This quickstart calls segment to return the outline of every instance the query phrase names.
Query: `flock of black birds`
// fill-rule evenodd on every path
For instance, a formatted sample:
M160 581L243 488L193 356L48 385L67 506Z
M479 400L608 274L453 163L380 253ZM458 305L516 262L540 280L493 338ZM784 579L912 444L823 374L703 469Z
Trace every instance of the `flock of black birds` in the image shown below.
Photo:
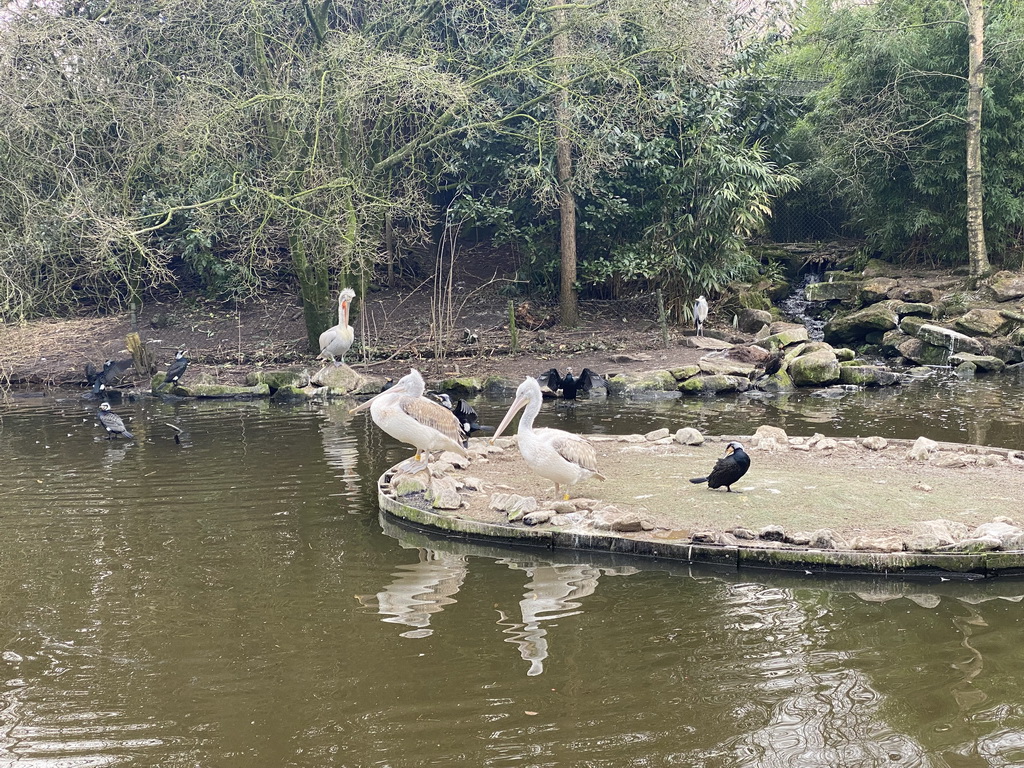
M86 380L91 389L91 395L101 397L105 400L100 405L97 414L97 418L102 427L106 430L108 439L121 438L132 439L135 435L127 429L122 418L112 411L111 406L108 400L121 398L120 391L112 387L134 363L131 358L119 360L107 359L99 370L91 362L85 366ZM153 392L160 392L166 387L179 381L186 371L190 361L186 354L186 350L179 349L167 370L164 380ZM180 441L179 435L175 434L176 441Z
M585 367L577 378L569 368L563 375L554 367L536 377L542 387L547 389L549 394L567 401L575 401L581 392L588 393L595 389L607 388L606 379ZM726 455L719 459L706 477L693 478L689 481L694 484L707 483L710 490L725 487L727 492L749 469L750 459L739 442L731 441L727 446ZM99 370L89 363L84 371L93 394L107 397L117 391L106 389L118 380L134 363L131 359L116 360L108 359ZM463 431L463 446L468 448L468 440L475 432L494 432L494 427L481 425L478 413L465 399L453 401L448 394L430 392L432 396L457 417ZM131 439L135 436L126 427L121 417L113 412L109 403L105 401L100 404L97 419L107 432L108 439L119 438ZM190 361L185 350L178 350L165 375L165 379L153 392L159 392L169 385L177 383L186 371ZM764 375L772 375L782 366L782 355L773 355L764 363ZM386 390L395 382L387 377L381 391ZM179 434L175 434L176 441L180 441Z

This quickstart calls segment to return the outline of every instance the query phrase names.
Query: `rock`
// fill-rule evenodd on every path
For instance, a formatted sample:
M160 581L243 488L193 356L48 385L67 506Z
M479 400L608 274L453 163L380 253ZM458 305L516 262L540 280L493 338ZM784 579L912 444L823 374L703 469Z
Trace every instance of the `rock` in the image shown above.
M907 458L916 461L927 461L930 457L938 448L937 442L922 436L917 439L914 444L908 452Z
M784 348L790 345L808 341L809 338L806 326L792 326L792 325L755 342L757 345L771 352Z
M327 365L311 377L311 381L314 385L327 388L330 396L345 396L364 392L368 380L347 365L343 364L337 366Z
M907 287L899 286L889 292L889 298L900 301L915 303L919 303L930 304L936 302L940 297L939 292L932 288L924 286L909 286Z
M701 366L694 364L678 368L670 369L670 373L676 381L681 382L693 377L701 373Z
M426 498L431 502L431 506L436 509L453 510L462 506L462 500L455 479L449 476L432 478L430 486L425 493Z
M974 336L995 336L1000 334L1009 322L998 310L976 308L971 310L955 320L954 324L959 331Z
M977 354L983 354L984 346L976 339L956 331L932 324L925 324L918 328L915 335L921 340L931 345L947 349L952 353L965 351Z
M274 389L271 396L271 400L276 403L291 403L305 401L313 398L319 390L312 387L300 387L289 385L283 385Z
M888 293L898 285L897 280L887 277L875 277L864 281L860 285L859 297L864 304L872 304L884 300L888 297Z
M1018 549L1024 539L1024 530L1014 525L1004 522L992 522L979 525L974 531L970 533L969 538L994 538L1000 541L1000 548L1005 549Z
M489 503L489 509L508 513L509 519L516 519L520 516L534 511L539 507L536 498L532 497L526 497L511 493L496 493L491 495Z
M998 358L1007 364L1016 364L1024 361L1024 347L1012 343L1009 339L998 338L987 341L986 346L988 354Z
M699 367L701 372L706 375L723 375L749 378L755 367L754 363L744 362L723 357L713 358L703 357L699 362Z
M789 438L786 432L781 428L770 425L760 425L753 434L752 445L758 445L754 440L769 439L773 439L781 445L788 445Z
M958 366L965 363L971 363L979 372L999 372L1003 371L1006 365L1004 361L996 357L987 355L978 355L965 352L959 352L949 357L949 364L953 366Z
M749 308L741 308L737 315L739 330L748 333L753 333L757 331L762 327L766 325L770 325L772 321L772 316L769 311Z
M534 526L546 523L552 520L555 514L553 510L540 510L524 515L523 518L523 523L529 526Z
M915 316L905 316L900 320L899 330L908 335L916 337L919 329L928 323L927 318Z
M767 541L784 541L785 537L784 529L778 525L769 525L764 527L759 531L758 536L759 539Z
M912 551L929 553L937 550L944 545L938 538L933 535L926 534L915 535L905 541L907 550Z
M1024 274L1016 273L1004 270L992 275L990 288L996 301L1003 302L1013 300L1019 298L1024 297Z
M796 546L809 546L812 536L811 532L794 532L794 533L786 535L785 540L786 543Z
M955 551L967 553L978 553L999 550L1002 546L999 539L992 537L981 537L977 538L969 538L959 541L950 548Z
M471 491L482 491L484 487L483 481L479 478L471 476L465 476L462 481L465 488Z
M919 482L912 486L912 490L915 490L923 492L930 492L933 490L932 486L922 482Z
M850 540L848 545L850 549L861 551L890 552L898 552L905 550L905 543L902 537L896 536L872 537L874 536L857 536Z
M856 361L856 352L850 348L842 347L834 348L833 351L839 363Z
M875 258L870 258L862 272L863 277L872 277L892 275L896 273L896 267L888 262Z
M661 428L647 433L644 436L645 440L649 442L660 440L670 436L670 430L666 428Z
M938 519L927 521L920 521L912 524L912 530L915 536L931 536L936 538L941 546L948 546L968 536L968 529L966 525L957 521Z
M304 388L310 384L310 376L308 371L304 369L292 368L294 369L268 370L259 370L248 373L246 377L246 386L253 386L263 383L267 384L272 393L283 387Z
M937 316L937 310L932 304L924 303L908 302L893 300L889 306L898 316L903 317L910 316L924 318L933 318Z
M482 391L484 387L480 379L472 377L453 377L436 382L430 388L436 391L448 393L454 399L462 397L469 397Z
M832 282L821 282L809 284L805 287L805 296L808 301L822 302L851 301L859 296L859 287L857 283L850 281L834 281Z
M701 445L704 441L704 437L696 428L688 427L679 429L672 438L678 443L686 445Z
M673 391L677 389L678 383L672 373L666 370L659 370L640 373L624 373L613 376L608 379L608 395L638 396L644 393Z
M811 353L799 356L790 363L788 372L796 386L820 386L830 384L838 381L840 377L840 367L835 355L830 349L819 349Z
M738 526L728 530L736 539L743 540L753 540L757 538L757 534L753 531L745 527Z
M837 541L832 529L819 529L812 532L808 542L808 546L815 549L833 549L837 548Z
M861 441L861 445L869 450L876 451L883 450L887 445L887 441L883 438L879 436L872 436L865 438Z
M684 394L716 394L732 392L743 392L750 388L750 378L724 375L696 376L679 384L679 391Z
M429 486L430 479L425 470L414 473L402 472L396 472L389 481L389 485L397 497L401 497L420 492L424 492Z
M867 365L841 365L840 370L840 376L839 380L841 384L860 386L888 386L902 383L902 378L900 374L881 366Z
M170 392L177 396L220 399L244 399L262 397L267 397L271 394L269 387L264 383L249 387L197 382L190 382L183 384L179 383L171 386Z
M814 445L814 449L818 451L838 449L838 442L832 438L823 438Z
M626 513L621 516L611 520L611 530L617 532L639 532L644 528L642 519L637 515L633 513Z
M967 457L953 452L938 452L929 459L936 467L947 469L951 469L963 467L969 463Z
M862 310L843 316L833 318L826 323L824 329L824 339L830 343L861 343L870 332L884 332L897 328L899 318L892 310L882 304L874 304Z
M917 338L910 337L905 341L900 343L897 348L899 354L911 361L923 366L942 366L947 365L950 351L947 347L936 346L925 342Z
M757 388L767 392L781 393L794 391L795 386L788 372L784 370L780 371L767 378L758 379Z

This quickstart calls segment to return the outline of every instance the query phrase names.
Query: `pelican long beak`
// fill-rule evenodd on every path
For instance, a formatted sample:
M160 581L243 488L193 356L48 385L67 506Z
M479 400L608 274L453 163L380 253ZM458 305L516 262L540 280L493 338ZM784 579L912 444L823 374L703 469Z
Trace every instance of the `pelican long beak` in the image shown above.
M357 406L349 410L348 414L353 414L367 409L377 399L383 395L388 394L395 394L395 390L393 386L392 388L376 395Z
M517 396L506 413L491 439L491 444L499 437L518 411L522 409L528 402L526 398Z

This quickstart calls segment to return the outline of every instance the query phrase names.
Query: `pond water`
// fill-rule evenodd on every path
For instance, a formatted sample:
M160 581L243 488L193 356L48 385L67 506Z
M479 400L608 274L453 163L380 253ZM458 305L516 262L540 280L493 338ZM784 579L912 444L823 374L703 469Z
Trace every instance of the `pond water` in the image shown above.
M1004 766L1024 764L1024 646L1021 642L1024 580L996 579L980 583L839 579L771 572L739 572L447 541L403 528L379 517L374 482L383 469L411 454L341 403L287 407L263 402L127 402L114 406L137 436L131 443L102 440L94 405L73 394L0 403L0 745L2 766L218 766L615 766ZM587 432L625 433L691 425L708 432L744 434L767 422L793 433L927 437L1024 448L1024 414L1015 377L966 382L941 376L888 393L853 393L839 399L801 396L638 403L587 401L572 409L546 403L540 423ZM474 400L484 423L496 424L508 401ZM186 431L178 443L170 423Z

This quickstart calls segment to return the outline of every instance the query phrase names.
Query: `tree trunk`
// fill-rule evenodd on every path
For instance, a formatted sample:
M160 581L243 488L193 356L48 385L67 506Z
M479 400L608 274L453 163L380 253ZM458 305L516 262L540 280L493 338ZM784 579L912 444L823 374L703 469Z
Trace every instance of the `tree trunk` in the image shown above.
M572 145L570 137L570 115L567 90L563 87L554 96L554 109L558 190L560 210L560 321L562 325L571 327L577 325L579 320L578 299L575 283L577 274L576 253L576 210L575 197L572 187ZM553 51L556 73L555 81L564 86L568 80L565 61L568 54L567 11L563 6L554 11L556 30L553 40Z
M982 112L982 92L984 81L984 49L983 40L984 18L982 0L967 0L969 56L967 108L966 157L967 231L970 274L972 278L979 278L991 271L985 243L983 207L983 189L981 142Z

